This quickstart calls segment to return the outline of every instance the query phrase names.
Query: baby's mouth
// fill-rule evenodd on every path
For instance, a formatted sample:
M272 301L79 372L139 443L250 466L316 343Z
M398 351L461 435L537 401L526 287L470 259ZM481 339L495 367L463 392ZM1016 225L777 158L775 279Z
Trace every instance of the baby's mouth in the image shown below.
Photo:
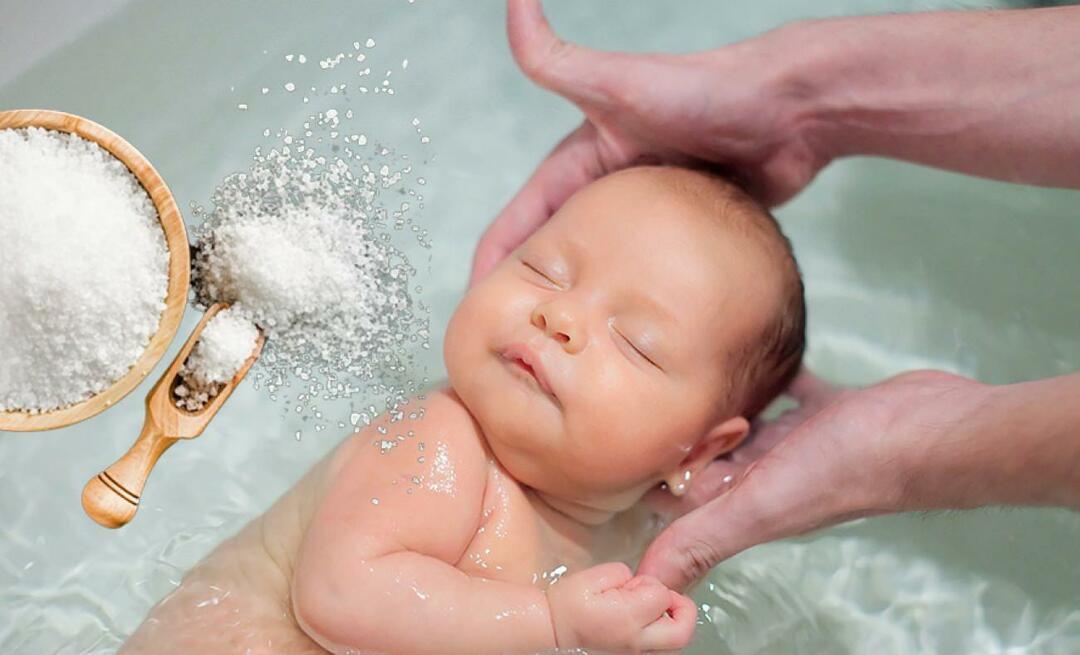
M534 368L521 358L516 358L512 360L512 365L527 373L527 374L533 378L542 391L550 395L554 395L542 378L538 376Z
M506 349L501 355L509 366L520 373L528 376L539 388L542 392L556 399L555 394L545 377L542 367L536 355L527 348L516 344Z

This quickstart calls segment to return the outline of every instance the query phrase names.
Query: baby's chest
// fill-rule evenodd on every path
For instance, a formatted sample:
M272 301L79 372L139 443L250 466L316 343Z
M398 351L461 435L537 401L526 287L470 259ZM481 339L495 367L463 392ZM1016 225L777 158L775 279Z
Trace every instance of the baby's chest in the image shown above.
M554 534L540 519L522 488L496 469L489 476L480 526L457 565L458 569L473 576L510 582L546 587L551 578L568 569L579 569L590 564L587 550L580 545Z

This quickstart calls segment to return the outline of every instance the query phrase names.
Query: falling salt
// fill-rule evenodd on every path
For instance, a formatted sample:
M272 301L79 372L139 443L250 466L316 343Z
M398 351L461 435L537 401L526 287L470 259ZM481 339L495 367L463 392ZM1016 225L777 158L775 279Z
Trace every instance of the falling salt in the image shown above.
M0 334L0 411L46 411L74 404L104 390L128 372L142 354L159 323L168 284L168 251L154 205L141 185L124 164L96 144L72 134L33 128L0 130Z
M383 394L389 405L403 399L417 382L407 373L415 342L425 342L428 333L426 308L416 306L409 295L410 279L416 272L389 238L388 228L400 229L397 210L386 207L380 196L404 181L403 168L386 148L373 155L392 163L375 164L318 153L317 142L335 133L340 121L338 110L329 109L305 121L305 135L315 130L320 138L297 137L280 130L281 146L257 151L249 171L227 177L214 194L212 211L195 208L204 225L196 229L192 280L197 307L223 301L240 308L264 331L267 341L253 378L271 394L298 381L303 392L289 400L299 415L321 417L314 403L369 392ZM342 135L345 140L366 142L366 136ZM360 416L349 420L356 427Z

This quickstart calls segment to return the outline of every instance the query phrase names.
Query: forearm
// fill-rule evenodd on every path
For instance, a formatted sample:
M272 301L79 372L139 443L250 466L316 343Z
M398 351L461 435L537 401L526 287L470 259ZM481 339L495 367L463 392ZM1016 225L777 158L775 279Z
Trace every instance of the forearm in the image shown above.
M555 648L554 634L546 595L534 587L471 577L444 562L412 552L398 552L381 557L353 568L354 575L343 575L340 570L323 569L327 575L315 575L306 580L298 578L294 586L294 603L298 619L306 632L325 647L336 652L349 648L362 651L446 654L451 653L531 653Z
M905 473L906 490L899 505L891 509L904 510L976 507L990 505L1062 506L1080 509L1080 393L1080 373L1054 378L999 386L983 385L964 386L958 393L938 395L918 412L903 419L918 436L918 441L900 455L898 465Z
M1070 375L997 387L990 392L994 400L992 408L974 428L995 436L995 445L999 452L997 472L1003 480L1010 480L1013 497L1005 500L1017 504L1065 506L1080 510L1080 372Z
M889 157L991 178L1038 185L1080 188L1080 15L1080 6L1050 9L909 14L822 20L789 26L764 37L780 57L785 87L806 106L800 114L806 139L826 159L862 154Z

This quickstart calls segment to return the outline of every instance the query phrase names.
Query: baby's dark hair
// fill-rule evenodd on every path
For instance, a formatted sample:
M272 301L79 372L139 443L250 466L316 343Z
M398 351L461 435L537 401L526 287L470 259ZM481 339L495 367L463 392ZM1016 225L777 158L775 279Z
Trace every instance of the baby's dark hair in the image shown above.
M729 354L729 365L736 373L727 392L727 406L749 419L756 416L787 388L799 370L806 345L806 312L803 281L791 244L773 215L734 182L708 171L670 167L664 167L656 177L677 194L703 204L726 225L753 239L774 261L781 276L781 297L778 309L761 331L737 346Z

